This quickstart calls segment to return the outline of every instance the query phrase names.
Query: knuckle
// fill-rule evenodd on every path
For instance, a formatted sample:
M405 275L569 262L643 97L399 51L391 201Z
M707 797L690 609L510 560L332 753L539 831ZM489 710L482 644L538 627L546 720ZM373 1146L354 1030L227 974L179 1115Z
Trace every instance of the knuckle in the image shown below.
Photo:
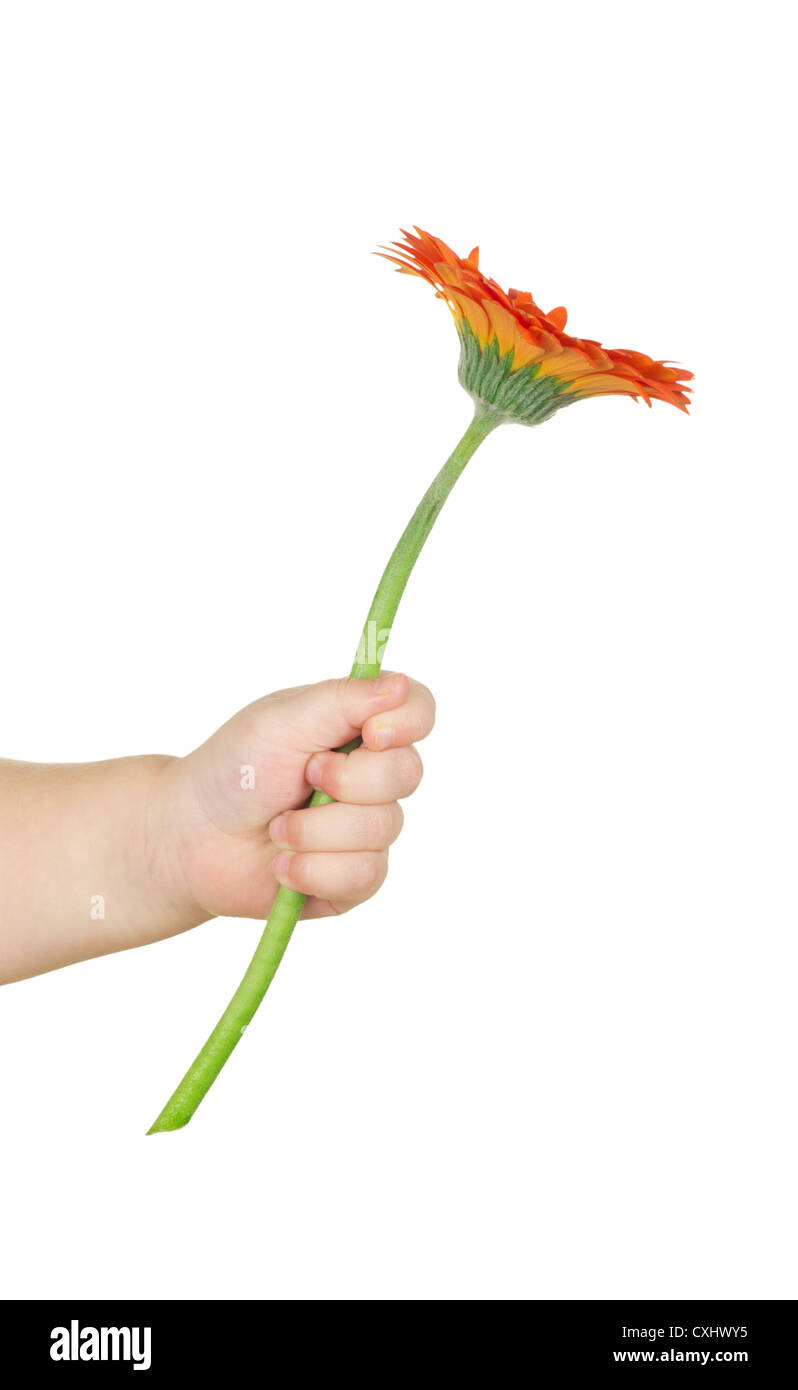
M323 691L325 702L328 708L345 714L352 706L352 682L349 677L342 676L340 677L332 677L320 683L320 687Z
M413 704L415 719L415 725L418 730L418 737L424 737L430 732L434 725L436 716L436 705L434 697L428 687L419 682L413 681Z
M391 844L397 839L402 829L404 822L404 814L400 805L396 801L387 808L388 814L387 836L386 843Z
M417 681L416 686L417 703L420 707L424 721L431 726L435 719L436 707L434 698L429 688L423 684Z
M426 687L423 687L427 705L427 713L426 724L427 732L431 731L435 724L437 713L436 701L430 690Z
M422 779L423 773L423 764L417 750L412 746L404 751L402 770L402 780L405 796L416 790Z
M352 680L348 677L332 678L331 685L331 692L336 700L341 704L345 704L349 701L352 690Z
M360 857L356 870L357 888L364 893L374 892L382 881L380 856L376 854L371 854Z
M395 836L395 819L393 808L389 803L373 808L373 816L372 833L376 841L380 844L389 844Z

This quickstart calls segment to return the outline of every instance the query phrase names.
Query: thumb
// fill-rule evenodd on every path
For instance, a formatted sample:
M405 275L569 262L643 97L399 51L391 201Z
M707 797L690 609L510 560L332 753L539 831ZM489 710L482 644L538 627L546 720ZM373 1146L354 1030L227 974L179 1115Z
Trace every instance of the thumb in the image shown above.
M375 679L339 678L287 691L265 709L263 714L280 720L281 730L296 750L310 754L339 746L358 736L364 724L373 715L396 708L407 699L410 685L408 677L401 673L385 672Z

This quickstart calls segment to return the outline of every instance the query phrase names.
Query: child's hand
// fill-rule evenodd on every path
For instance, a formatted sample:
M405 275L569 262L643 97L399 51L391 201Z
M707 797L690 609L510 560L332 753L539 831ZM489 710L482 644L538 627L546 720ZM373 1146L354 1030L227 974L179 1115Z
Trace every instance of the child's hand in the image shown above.
M404 819L398 801L417 789L423 768L414 744L431 732L435 706L429 690L403 675L387 673L375 680L336 680L274 693L245 708L193 753L162 767L159 799L162 840L176 907L193 922L217 915L266 918L279 882L309 895L305 917L345 911L375 894L387 874L388 847L399 834ZM336 803L299 810L317 787L335 798ZM361 734L364 745L348 755L329 751Z
M266 918L279 882L309 895L305 916L344 911L374 894L386 877L388 848L403 824L398 799L413 792L421 779L421 761L412 743L430 733L435 710L429 691L402 675L386 674L375 681L339 680L272 694L247 707L188 757L141 756L97 763L45 765L0 761L0 985L95 956L161 940L218 914ZM300 810L316 786L338 803ZM365 745L348 756L329 751L361 734Z

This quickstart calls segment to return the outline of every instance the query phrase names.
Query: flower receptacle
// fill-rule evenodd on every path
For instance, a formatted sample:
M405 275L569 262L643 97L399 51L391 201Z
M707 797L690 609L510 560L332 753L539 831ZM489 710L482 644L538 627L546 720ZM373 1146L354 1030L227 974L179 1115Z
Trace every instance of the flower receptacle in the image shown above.
M579 399L579 393L569 388L569 384L552 375L541 375L539 364L530 364L513 369L514 355L512 350L502 353L495 338L484 348L467 323L463 321L458 326L461 348L458 375L461 385L472 397L478 408L482 406L503 420L532 426L547 420L561 408Z

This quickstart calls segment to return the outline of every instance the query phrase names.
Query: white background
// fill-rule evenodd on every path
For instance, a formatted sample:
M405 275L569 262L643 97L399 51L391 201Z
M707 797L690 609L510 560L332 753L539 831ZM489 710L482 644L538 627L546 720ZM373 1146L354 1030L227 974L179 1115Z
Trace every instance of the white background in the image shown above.
M140 752L185 752L257 694L347 670L372 589L402 525L469 418L449 315L425 285L396 275L369 251L415 220L466 253L479 240L486 273L569 310L572 331L686 363L697 373L693 416L616 398L580 403L537 431L509 427L488 440L459 485L408 588L388 661L428 682L438 698L439 720L385 890L350 918L303 925L246 1040L187 1130L146 1140L144 1132L224 1006L254 947L261 924L220 920L169 942L11 986L1 992L2 1294L13 1296L372 1298L796 1297L796 515L794 341L790 7L776 4L373 4L29 3L0 10L0 362L3 523L2 753L65 762Z

